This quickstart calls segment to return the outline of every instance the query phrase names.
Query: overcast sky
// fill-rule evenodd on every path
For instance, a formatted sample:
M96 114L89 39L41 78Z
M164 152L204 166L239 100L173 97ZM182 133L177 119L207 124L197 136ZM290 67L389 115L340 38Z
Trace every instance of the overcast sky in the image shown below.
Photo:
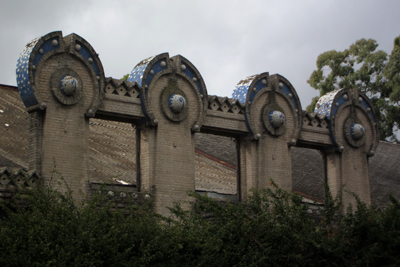
M25 45L33 39L54 31L62 31L64 36L75 33L86 39L99 54L107 77L120 78L131 71L138 62L145 58L165 52L169 52L170 56L181 54L193 63L201 73L206 84L209 95L231 96L234 87L242 79L250 75L266 72L273 74L278 73L286 77L298 92L304 109L318 92L306 84L309 76L316 67L315 63L319 54L331 50L342 50L347 48L358 39L369 38L377 40L380 49L390 53L393 47L393 39L400 34L400 0L394 0L317 0L313 1L299 0L287 1L247 0L243 1L195 0L95 0L91 1L79 0L58 1L54 0L0 0L0 84L16 85L15 76L15 66L19 55Z

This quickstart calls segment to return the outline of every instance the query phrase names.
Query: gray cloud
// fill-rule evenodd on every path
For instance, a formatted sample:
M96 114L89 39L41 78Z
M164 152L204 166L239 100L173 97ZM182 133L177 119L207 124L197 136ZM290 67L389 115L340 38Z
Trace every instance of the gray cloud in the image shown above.
M308 105L312 97L319 94L305 82L315 68L315 62L319 54L332 49L343 50L360 38L374 38L380 44L379 48L390 53L393 47L393 40L399 33L400 17L398 13L400 2L395 0L379 1L268 1L257 0L237 1L186 1L182 0L164 1L151 0L123 1L84 1L74 0L66 2L45 0L41 1L11 1L1 0L0 16L2 21L0 47L0 83L15 85L15 66L18 55L30 40L56 30L62 30L64 36L73 32L85 38L99 53L107 76L118 78L129 72L141 59L164 52L169 52L171 56L181 54L191 61L200 71L207 85L209 94L224 96L230 96L235 84L246 76L264 72L278 73L286 77L297 90L304 108Z

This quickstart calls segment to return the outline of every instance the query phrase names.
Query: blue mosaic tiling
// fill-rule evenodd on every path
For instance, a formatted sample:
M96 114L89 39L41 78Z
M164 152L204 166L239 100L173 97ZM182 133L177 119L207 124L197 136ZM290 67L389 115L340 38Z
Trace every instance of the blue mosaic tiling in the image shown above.
M161 63L162 61L166 61L164 60L166 59L162 58L160 59L152 65L150 70L147 74L146 78L145 85L149 85L151 81L155 76L158 73L163 70L166 69L166 65L163 67Z
M93 55L90 51L83 43L76 41L76 44L80 46L80 50L77 52L85 58L87 62L91 62L88 60L91 58L93 59L95 55ZM96 75L96 76L100 76L100 73L99 68L96 63L96 61L92 60L92 61L90 64L94 71Z
M21 98L27 108L28 107L39 104L35 96L31 85L29 79L29 64L32 53L33 50L41 38L36 38L26 45L24 49L21 53L17 61L16 70L16 79ZM59 48L59 41L58 37L54 37L42 43L36 51L34 55L33 61L32 78L34 78L35 73L35 69L38 64L45 54L51 51Z
M295 108L295 109L299 109L298 105L296 101L296 98L294 96L294 92L292 92L292 90L284 83L282 83L282 85L281 89L289 98Z
M329 119L332 117L330 116L335 114L339 106L348 100L345 100L342 95L337 101L339 105L334 107L333 114L331 114L333 101L336 95L340 93L343 89L337 89L322 96L318 101L315 107L314 112L320 115L325 116Z
M184 108L186 104L186 101L184 97L178 94L173 94L169 97L168 102L168 104L170 109L172 112L177 114L181 112Z
M250 86L253 81L258 75L252 75L254 76L249 76L242 80L236 85L234 91L233 89L232 98L234 99L238 99L239 102L243 104L244 103L246 102L247 93Z
M24 49L21 53L17 61L16 70L16 79L19 92L24 103L26 107L29 107L38 104L37 100L34 94L31 86L29 80L29 62L32 51L35 46L40 38L36 38L26 45Z
M368 114L369 114L373 121L375 121L375 115L374 117L373 107L371 107L369 103L363 98L365 97L360 96L361 99L360 104L366 109Z
M127 80L127 81L132 82L136 82L141 88L142 84L143 75L148 65L155 56L153 56L143 60L136 65L132 70Z
M200 94L203 94L203 91L201 87L200 80L196 77L195 72L190 66L186 65L185 65L186 67L184 71L184 72L195 84ZM197 78L196 79L195 81L193 78Z

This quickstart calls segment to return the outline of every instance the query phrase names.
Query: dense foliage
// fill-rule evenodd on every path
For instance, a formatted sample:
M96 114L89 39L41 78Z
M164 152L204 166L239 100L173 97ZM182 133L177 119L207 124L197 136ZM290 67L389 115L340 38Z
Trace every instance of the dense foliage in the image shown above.
M328 196L325 208L317 217L310 216L307 206L301 203L301 197L295 194L288 193L276 187L253 194L247 206L237 203L220 203L195 193L191 193L194 199L193 210L184 210L178 205L170 208L172 217L163 217L152 212L151 204L139 205L132 204L127 209L116 209L110 200L96 197L86 203L76 204L69 193L64 194L48 189L37 189L15 198L14 205L2 204L7 215L0 220L0 266L216 266L359 266L371 266L400 265L400 203L393 199L391 204L384 210L375 210L358 201L358 205L354 211L341 212L342 207L339 200ZM21 197L26 205L21 205Z
M390 55L381 50L377 50L378 44L374 39L363 39L359 40L343 51L338 51L334 50L325 52L319 55L317 61L317 70L313 71L308 82L314 88L320 91L320 96L339 88L353 89L357 89L363 92L371 99L380 120L380 139L399 142L398 137L394 132L399 129L400 121L400 35L394 41L394 47ZM308 111L313 111L319 97L315 97L307 108Z

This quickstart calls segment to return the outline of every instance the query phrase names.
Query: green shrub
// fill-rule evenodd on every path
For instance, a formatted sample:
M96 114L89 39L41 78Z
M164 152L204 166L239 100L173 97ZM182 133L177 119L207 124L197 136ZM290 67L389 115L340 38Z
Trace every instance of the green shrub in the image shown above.
M195 193L190 193L194 200L192 210L183 210L179 204L170 208L171 217L163 217L153 212L151 204L138 205L133 203L124 209L117 208L112 201L96 196L91 200L77 203L73 200L70 192L64 193L49 189L39 189L28 191L14 198L13 202L1 205L7 214L0 222L0 266L265 266L378 266L391 266L400 265L398 253L400 249L400 203L392 197L390 206L383 210L376 210L359 201L353 212L352 208L343 213L340 198L334 199L328 194L325 207L317 217L312 217L307 213L308 208L297 194L287 192L273 185L271 188L253 193L247 204L237 203L221 203Z

